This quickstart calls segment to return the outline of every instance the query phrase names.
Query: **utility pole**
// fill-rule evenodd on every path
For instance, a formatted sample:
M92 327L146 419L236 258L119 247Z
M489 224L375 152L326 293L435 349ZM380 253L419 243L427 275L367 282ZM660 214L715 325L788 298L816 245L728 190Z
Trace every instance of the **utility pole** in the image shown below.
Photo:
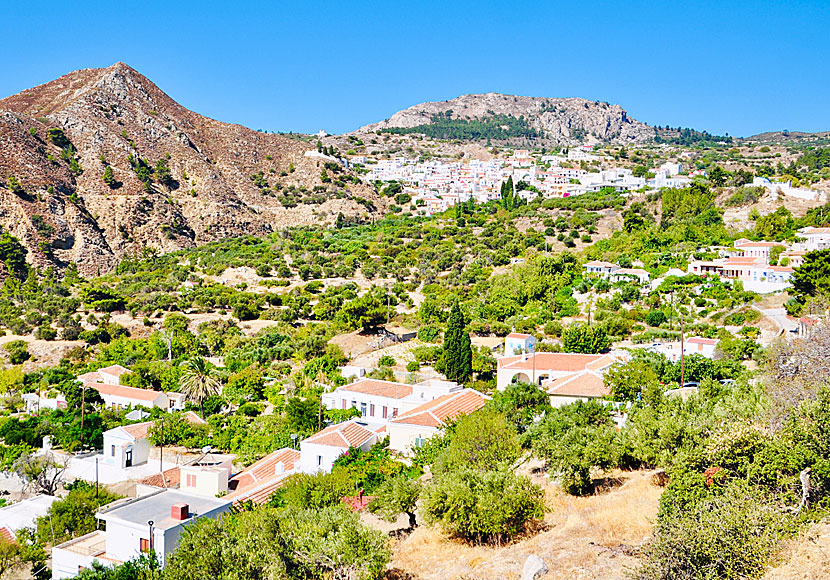
M160 444L160 456L159 461L160 473L164 473L163 464L163 454L164 432L164 420L163 415L160 420L160 429L161 433ZM163 484L164 483L164 478L162 477Z
M85 401L85 393L86 385L84 382L82 385L82 393L81 416L81 424L80 441L81 445L80 447L83 451L83 429L84 423Z
M95 464L96 486L95 485L96 492L96 498L98 498L99 492L99 485L98 464L98 458L96 455L95 460Z
M678 313L680 318L681 330L681 339L680 343L681 347L681 389L685 384L685 368L684 364L685 360L684 337L684 322L682 313L678 307Z

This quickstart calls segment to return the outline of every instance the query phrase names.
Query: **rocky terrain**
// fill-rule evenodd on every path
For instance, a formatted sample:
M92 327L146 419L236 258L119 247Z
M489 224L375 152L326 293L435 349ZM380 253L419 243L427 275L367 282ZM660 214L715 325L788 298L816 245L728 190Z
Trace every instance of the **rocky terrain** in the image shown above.
M320 156L311 144L285 136L257 132L241 126L219 122L185 109L138 72L121 62L107 68L76 71L51 82L0 100L0 225L23 242L30 264L64 267L74 261L83 275L114 269L121 256L152 248L163 253L229 236L266 233L292 225L333 223L338 214L364 220L382 204L375 192L330 158Z
M574 144L584 142L636 143L650 141L654 136L654 129L643 123L629 117L626 111L619 106L577 98L554 98L526 97L490 93L484 94L464 95L448 101L423 103L398 112L386 120L365 126L358 130L358 134L393 128L410 128L432 123L435 116L447 116L453 119L485 119L494 115L504 115L518 118L523 116L529 126L540 132L539 144Z

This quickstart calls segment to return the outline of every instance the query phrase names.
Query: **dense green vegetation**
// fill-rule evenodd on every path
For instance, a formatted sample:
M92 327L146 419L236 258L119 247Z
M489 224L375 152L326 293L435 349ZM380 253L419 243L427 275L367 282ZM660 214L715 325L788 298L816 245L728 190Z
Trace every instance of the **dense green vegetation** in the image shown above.
M504 141L515 138L535 139L541 136L537 130L531 127L523 116L517 117L510 115L491 114L480 119L453 118L451 110L442 115L433 115L430 123L406 128L384 128L382 132L397 134L405 134L418 133L434 139L448 139L471 140Z

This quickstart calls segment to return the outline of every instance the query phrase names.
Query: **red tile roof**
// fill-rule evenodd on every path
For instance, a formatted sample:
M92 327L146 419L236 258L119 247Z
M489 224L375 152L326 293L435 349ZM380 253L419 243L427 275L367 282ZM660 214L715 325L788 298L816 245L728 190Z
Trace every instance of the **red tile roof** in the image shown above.
M2 526L4 527L0 527L0 539L4 540L9 543L16 544L16 536L8 527Z
M555 353L540 352L523 356L502 357L498 361L498 368L503 369L530 370L534 368L534 357L536 361L535 368L537 372L549 371L566 372L577 372L583 370L590 364L606 357L608 355L581 354L571 353Z
M545 386L551 396L566 396L575 397L598 398L610 394L610 390L606 387L602 378L595 374L587 371L574 375L560 378L552 381Z
M444 395L411 410L391 420L392 423L438 427L461 415L467 415L483 407L490 398L472 389L465 389L460 392Z
M349 421L330 426L309 437L303 441L316 444L345 448L352 447L359 447L377 434L353 421Z
M177 466L160 473L148 476L139 480L135 483L162 488L174 488L180 486L180 467Z
M127 373L131 372L130 370L120 365L113 365L106 367L102 368L97 372L102 372L116 376L120 376Z
M527 338L531 337L531 335L523 333L514 333L507 334L507 338L527 339Z
M362 379L344 386L337 390L354 392L397 399L401 399L413 394L413 386L395 382L372 379Z
M294 473L294 466L300 458L300 452L289 448L283 448L267 455L230 479L229 484L229 492L224 498L239 503L249 500L257 504L265 503L284 482L290 476ZM285 470L280 473L276 473L276 467L282 461Z
M701 337L692 337L687 339L686 338L686 342L695 344L716 345L719 341L716 339L709 339Z
M125 386L119 385L113 385L102 383L90 383L86 386L96 389L102 395L107 395L116 396L138 400L151 402L156 400L159 396L167 396L163 392Z
M269 481L277 477L281 477L284 473L277 474L276 469L277 465L282 461L285 472L291 472L294 468L295 464L300 458L300 452L296 450L288 448L282 448L271 453L265 456L242 471L230 478L229 483L229 489L236 491L242 491L258 484Z
M127 425L121 427L124 431L136 439L146 439L148 436L149 428L153 425L153 421L151 421Z

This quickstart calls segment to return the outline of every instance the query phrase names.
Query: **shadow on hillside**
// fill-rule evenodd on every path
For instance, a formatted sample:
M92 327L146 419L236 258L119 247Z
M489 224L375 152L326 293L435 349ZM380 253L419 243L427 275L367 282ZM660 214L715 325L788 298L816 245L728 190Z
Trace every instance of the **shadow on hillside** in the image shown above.
M608 493L622 486L629 478L617 476L609 476L593 480L593 491L594 495L600 495Z
M386 571L385 575L383 576L384 580L416 580L416 577L402 569L398 568L393 568Z

